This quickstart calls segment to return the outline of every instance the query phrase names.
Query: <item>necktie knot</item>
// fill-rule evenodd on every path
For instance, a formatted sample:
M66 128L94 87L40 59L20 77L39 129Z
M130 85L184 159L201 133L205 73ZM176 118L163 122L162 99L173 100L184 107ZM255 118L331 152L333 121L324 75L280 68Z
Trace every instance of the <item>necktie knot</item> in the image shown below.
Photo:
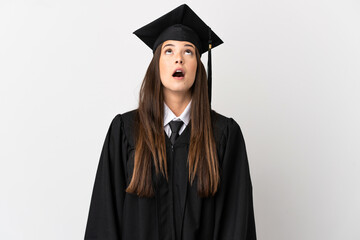
M174 121L169 122L169 125L172 132L170 138L172 144L176 143L175 142L175 141L179 135L179 131L183 124L184 123L180 120L181 121L176 121L172 120Z

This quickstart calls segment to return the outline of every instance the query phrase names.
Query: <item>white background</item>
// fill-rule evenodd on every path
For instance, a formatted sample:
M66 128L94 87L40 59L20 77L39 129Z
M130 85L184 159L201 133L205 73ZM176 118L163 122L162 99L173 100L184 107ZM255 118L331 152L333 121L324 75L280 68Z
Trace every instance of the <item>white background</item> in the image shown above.
M240 125L245 138L250 163L254 192L254 203L258 240L360 240L360 162L360 112L360 2L353 0L301 0L296 1L274 0L251 0L245 1L188 1L189 6L223 39L224 44L213 50L213 108L223 115L234 118ZM0 227L0 239L59 240L83 239L94 178L103 142L110 123L115 115L136 108L140 84L153 54L132 32L183 3L179 1L139 1L91 0L0 0ZM205 53L202 59L206 66L207 61Z

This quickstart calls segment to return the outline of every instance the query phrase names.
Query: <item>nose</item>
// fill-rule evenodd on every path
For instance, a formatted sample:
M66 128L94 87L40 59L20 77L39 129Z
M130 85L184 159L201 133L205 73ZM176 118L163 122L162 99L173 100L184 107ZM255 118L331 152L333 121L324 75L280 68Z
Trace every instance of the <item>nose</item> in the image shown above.
M181 54L180 53L176 55L175 58L175 63L178 63L183 64L183 59Z

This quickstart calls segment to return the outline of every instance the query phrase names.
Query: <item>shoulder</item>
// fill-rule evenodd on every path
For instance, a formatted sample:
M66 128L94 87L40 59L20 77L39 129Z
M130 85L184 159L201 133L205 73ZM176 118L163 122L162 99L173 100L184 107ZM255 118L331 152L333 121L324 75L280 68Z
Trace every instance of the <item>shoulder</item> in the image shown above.
M134 109L132 110L131 110L121 114L122 117L125 122L130 122L134 121L136 114L138 109Z
M224 159L228 156L234 157L238 154L246 154L246 150L245 141L242 132L238 123L231 117L227 117L216 112L212 110L212 117L214 137L216 142L219 159L221 166L222 166Z
M138 109L133 109L135 110L131 110L124 113L119 113L115 115L112 120L112 125L125 125L125 127L128 127L129 125L133 125L134 123L137 110Z
M215 141L219 144L223 143L227 141L230 135L242 136L241 130L239 125L232 117L228 117L219 113L214 110L211 110L211 117L213 129L213 133L215 138ZM134 135L135 128L135 123L138 109L134 109L129 111L116 115L113 119L111 124L113 128L121 130L129 139L132 144Z
M232 117L228 117L223 115L219 113L214 110L211 110L211 115L213 126L215 140L216 138L218 141L225 140L227 140L223 138L227 138L230 134L239 133L241 134L241 130L239 125Z
M134 109L123 113L116 114L111 123L112 132L116 131L116 134L122 135L125 140L131 144L133 144L134 138L134 128L137 110L138 109Z
M228 117L219 113L214 110L211 110L211 117L213 125L214 130L218 132L223 132L230 128L230 129L239 128L238 124L232 117ZM114 117L112 121L115 123L119 124L119 123L123 124L126 128L131 127L134 125L136 119L137 111L139 109L134 109L121 114L118 114Z

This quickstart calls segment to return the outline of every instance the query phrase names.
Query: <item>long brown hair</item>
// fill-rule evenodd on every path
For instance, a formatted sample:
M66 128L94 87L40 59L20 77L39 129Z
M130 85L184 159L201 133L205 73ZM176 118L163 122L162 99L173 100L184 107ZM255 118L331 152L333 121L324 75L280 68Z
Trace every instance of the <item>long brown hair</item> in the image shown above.
M139 105L137 113L137 120L135 124L136 134L136 141L134 161L134 167L131 181L125 192L134 193L141 197L150 197L154 196L154 190L152 182L152 166L154 166L156 174L161 173L168 181L168 176L166 152L165 136L163 124L164 106L163 86L160 79L159 65L162 43L156 50L150 63L141 86L139 98ZM210 105L208 101L208 96L207 77L205 69L200 59L200 54L196 48L197 67L195 80L193 85L190 90L192 97L190 118L191 120L191 133L188 157L189 181L192 185L197 175L197 189L199 197L207 197L215 194L220 182L218 160L212 128L210 110Z

